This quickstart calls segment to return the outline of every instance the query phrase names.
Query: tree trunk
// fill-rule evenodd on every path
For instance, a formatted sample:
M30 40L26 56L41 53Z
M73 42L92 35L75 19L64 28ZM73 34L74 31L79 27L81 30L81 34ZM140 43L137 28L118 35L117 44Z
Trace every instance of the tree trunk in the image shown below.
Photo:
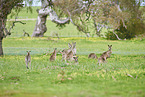
M32 37L43 37L45 32L47 31L46 23L47 17L47 15L49 15L52 22L57 23L55 24L62 25L67 24L71 21L69 20L71 19L67 18L63 20L59 19L56 13L55 14L55 10L54 12L49 6L45 8L41 8L40 10L37 10L38 14L38 16L34 30L33 35L32 33Z
M47 31L46 24L47 14L48 14L45 10L47 9L43 10L45 9L41 9L37 11L38 13L38 15L36 23L33 34L32 33L32 37L43 37L44 33Z
M97 36L101 37L100 36L100 32L102 31L98 30L98 29L95 19L93 19L95 29Z
M0 18L0 56L4 55L3 54L2 43L2 42L4 34L3 31L3 25L2 18Z
M0 56L4 55L3 54L2 42L2 39L0 39Z
M55 11L53 10L52 9L49 5L48 7L49 3L47 0L42 0L41 3L42 1L42 5L40 10L37 9L38 15L38 16L34 30L33 35L32 33L32 37L43 37L45 32L47 31L46 25L47 15L49 15L52 22L53 22L59 25L63 25L69 23L70 19L68 18L63 20L59 19Z

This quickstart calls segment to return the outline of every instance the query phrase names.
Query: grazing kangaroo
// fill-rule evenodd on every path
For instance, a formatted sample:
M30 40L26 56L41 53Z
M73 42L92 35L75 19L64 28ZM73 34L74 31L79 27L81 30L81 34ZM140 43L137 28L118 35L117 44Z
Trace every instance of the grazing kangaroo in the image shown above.
M27 54L25 58L26 68L29 69L28 65L28 63L31 68L31 59L30 52L32 51L27 51Z
M78 56L74 56L72 57L67 61L71 61L71 63L65 63L68 65L73 63L74 64L78 64ZM73 62L72 63L72 61L73 61Z
M95 53L91 53L87 56L89 57L87 58L96 59L98 58Z
M108 48L109 50L103 53L98 59L99 66L101 64L99 63L104 63L107 59L108 57L109 59L112 53L112 49L111 51L112 47L112 45L108 45Z
M78 56L76 57L77 56L73 57L76 64L77 62L78 64Z
M60 52L62 55L62 62L64 59L66 63L66 60L70 60L71 59L72 61L73 55L76 55L76 42L72 42L72 44L68 43L69 49L65 49L61 52Z
M50 61L55 61L56 60L56 56L57 50L56 52L57 48L55 48L51 56L50 57Z

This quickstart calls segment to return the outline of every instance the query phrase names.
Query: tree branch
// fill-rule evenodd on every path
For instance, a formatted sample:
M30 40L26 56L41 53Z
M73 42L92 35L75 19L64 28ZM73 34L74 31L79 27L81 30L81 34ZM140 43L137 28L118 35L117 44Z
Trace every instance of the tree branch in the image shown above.
M23 36L27 35L29 37L30 36L29 33L27 33L24 29L23 31Z
M119 41L120 40L124 40L120 38L119 37L114 31L113 29L113 32ZM123 39L126 40L126 39L127 38Z
M27 24L20 21L17 21L15 20L10 28L8 32L9 32L10 34L11 28L12 30L15 25L15 23L20 23L24 25L25 24Z
M86 34L87 37L90 37L90 34L82 29L80 26L73 22L72 18L71 17L72 16L68 9L67 10L67 11L70 17L70 21L74 26L76 26L79 31L81 31Z
M119 37L113 30L113 32L117 38L119 40L123 40L120 38Z

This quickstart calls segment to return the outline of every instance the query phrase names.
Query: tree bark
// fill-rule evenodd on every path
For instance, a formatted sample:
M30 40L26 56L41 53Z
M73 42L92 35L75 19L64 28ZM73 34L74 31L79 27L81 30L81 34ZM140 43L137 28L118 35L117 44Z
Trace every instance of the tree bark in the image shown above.
M104 27L100 27L100 29L96 23L95 19L93 19L94 23L95 30L98 37L102 36L100 35L101 31L101 29Z
M2 42L2 39L0 39L0 56L4 55L3 54Z
M3 24L2 20L4 19L0 18L0 56L4 55L3 54L2 41L4 36L3 29Z
M36 23L33 34L32 33L32 37L43 37L44 34L47 30L46 25L47 13L48 15L47 9L39 9L41 10L37 10L38 14L37 20Z

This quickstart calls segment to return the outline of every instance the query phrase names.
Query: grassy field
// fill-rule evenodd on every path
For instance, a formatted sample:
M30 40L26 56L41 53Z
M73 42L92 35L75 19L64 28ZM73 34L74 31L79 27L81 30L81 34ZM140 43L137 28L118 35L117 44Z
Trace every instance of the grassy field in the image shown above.
M0 96L13 97L25 96L36 97L42 96L51 97L75 97L73 96L82 97L92 97L96 96L102 97L106 96L107 97L118 96L127 97L125 96L132 97L145 97L145 81L144 83L145 77L145 40L140 41L140 40L115 41L108 41L104 39L96 38L72 38L74 37L68 38L60 38L59 40L56 38L52 38L52 40L48 40L47 37L41 38L30 38L22 37L20 38L8 38L4 39L3 45L5 54L5 56L0 58L0 64L1 62L0 69ZM59 53L55 62L49 62L49 55L55 47L61 50L64 48L68 48L67 43L71 42L76 40L77 44L77 54L79 57L79 64L75 64L67 65L63 62L61 62L61 56ZM89 53L93 52L97 53L98 58L102 52L108 50L107 45L112 43L113 47L113 52L111 57L108 62L103 64L99 66L97 63L97 60L89 59L87 57ZM31 50L32 60L32 69L28 70L26 69L24 60L27 50ZM61 71L65 71L64 77L64 81L61 81L62 76L58 77ZM48 55L45 54L48 53Z
M87 38L82 35L78 35L78 32L73 25L67 25L67 27L61 30L55 27L55 24L48 21L49 26L47 26L48 30L45 35L45 37L39 38L23 37L22 34L24 29L31 34L35 25L35 21L23 21L28 23L25 25L17 24L13 30L12 35L8 37L3 40L3 44L4 56L0 58L0 97L62 97L144 97L145 95L145 39L135 39L123 41L112 41L101 38L93 37ZM61 61L61 54L57 53L57 58L55 62L50 62L49 60L50 54L55 47L58 50L63 50L64 48L68 48L68 43L76 41L77 55L79 58L79 63L77 64L72 63L68 65ZM88 54L94 52L99 57L103 52L108 50L107 44L113 44L111 58L108 59L106 63L99 65L97 64L97 60L88 59ZM32 68L27 70L25 63L25 56L27 50L31 50L32 63L31 61ZM50 32L57 31L60 35L60 39L58 39ZM20 13L22 17L26 16L22 13ZM63 70L64 74L61 74Z

